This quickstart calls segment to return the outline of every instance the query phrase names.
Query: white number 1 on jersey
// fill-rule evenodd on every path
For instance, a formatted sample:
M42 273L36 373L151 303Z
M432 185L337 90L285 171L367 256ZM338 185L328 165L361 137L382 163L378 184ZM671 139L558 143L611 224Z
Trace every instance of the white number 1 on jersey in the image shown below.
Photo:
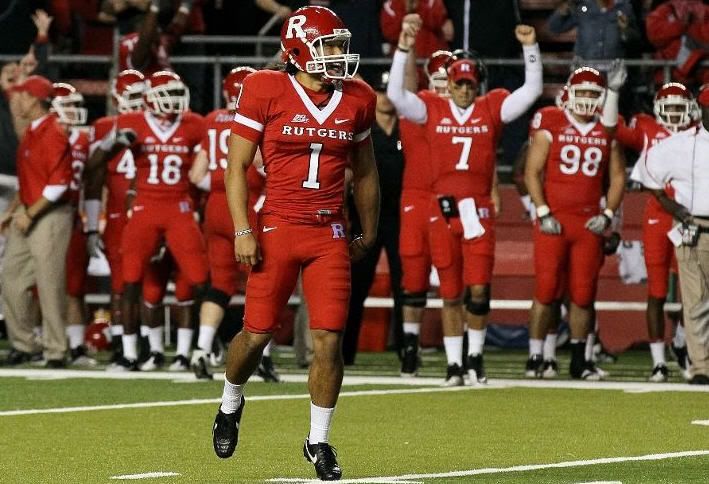
M318 181L320 154L322 150L323 144L319 143L310 143L310 151L311 149L309 160L308 176L307 180L303 181L302 186L303 188L312 189L320 189L320 182Z
M472 144L472 138L466 137L452 137L452 144L463 144L463 146L459 160L455 167L456 170L465 171L469 170L469 164L468 162L471 150Z

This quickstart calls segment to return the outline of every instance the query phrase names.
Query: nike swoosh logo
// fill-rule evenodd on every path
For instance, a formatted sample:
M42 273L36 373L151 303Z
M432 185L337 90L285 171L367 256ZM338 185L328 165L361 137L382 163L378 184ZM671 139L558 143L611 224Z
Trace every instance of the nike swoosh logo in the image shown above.
M482 120L482 118L473 118L472 120L471 118L471 123L474 124L476 124Z
M182 137L177 137L173 138L174 143L175 142L179 142L182 141Z
M335 124L337 125L342 124L349 121L349 119L335 119Z
M265 226L264 225L263 230L264 233L272 231L278 228L276 227L269 227Z
M134 206L133 205L132 209L134 212L143 210L144 208L144 206L138 205Z
M410 206L405 206L404 208L404 212L409 212L415 208L413 205L408 205Z
M439 217L435 216L437 217L430 217L429 221L432 222L433 222L437 221Z
M648 219L648 224L650 225L654 225L659 223L659 219Z

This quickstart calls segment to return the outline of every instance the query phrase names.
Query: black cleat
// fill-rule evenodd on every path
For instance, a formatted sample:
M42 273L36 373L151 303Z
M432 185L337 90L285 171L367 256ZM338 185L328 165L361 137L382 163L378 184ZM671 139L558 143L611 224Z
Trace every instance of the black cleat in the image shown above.
M661 363L655 366L652 371L651 375L649 378L650 382L660 383L667 382L669 377L669 371L666 365Z
M121 355L117 360L106 368L107 371L112 372L140 371L139 370L138 364L137 360L130 360Z
M243 395L242 395L240 404L236 412L232 414L226 414L222 412L220 407L214 421L212 432L213 438L213 447L215 452L218 457L223 459L231 457L235 451L238 441L238 436L241 418L245 402Z
M463 373L463 369L457 364L455 363L447 366L447 371L446 378L441 386L446 387L464 386Z
M482 354L478 354L474 355L467 355L466 366L470 385L475 385L476 383L483 384L487 384L487 379L484 366L484 362Z
M25 363L30 362L32 358L31 354L26 352L20 351L12 347L10 351L3 364L9 366L13 366Z
M541 354L533 354L527 361L525 371L525 378L541 378L543 373L544 366L544 362L543 358Z
M209 355L203 350L198 349L193 352L191 360L190 365L197 379L203 379L210 380L214 378L210 370L208 361Z
M404 333L404 340L403 349L401 355L401 377L413 377L417 375L419 366L420 365L419 352L418 336L410 333Z
M50 369L62 369L66 368L66 363L64 359L50 359L45 361L44 367Z
M554 359L544 360L544 369L542 374L542 378L548 379L552 379L558 377L559 373L559 369L558 362Z
M319 479L325 481L340 480L342 476L342 471L337 462L335 449L327 443L323 442L316 444L309 444L307 437L303 446L303 453L305 458L314 465L316 473Z
M266 382L280 382L280 377L276 371L272 360L270 356L263 356L259 365L257 368L256 373L259 376Z
M709 376L702 374L696 374L687 382L691 385L709 385Z

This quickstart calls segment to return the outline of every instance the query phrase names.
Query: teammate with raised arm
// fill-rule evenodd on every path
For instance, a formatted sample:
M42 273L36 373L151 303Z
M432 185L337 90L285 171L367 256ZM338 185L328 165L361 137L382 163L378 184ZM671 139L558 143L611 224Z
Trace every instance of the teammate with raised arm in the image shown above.
M328 439L329 431L343 376L342 335L347 315L350 286L350 256L359 257L376 241L379 205L379 186L370 133L375 114L376 95L364 82L352 78L359 63L359 55L349 53L350 32L331 10L321 7L303 7L292 14L283 24L281 36L285 72L261 71L249 75L244 81L230 137L225 187L235 231L234 247L237 261L252 266L246 289L244 328L232 341L229 348L222 401L213 426L213 446L218 457L227 458L235 452L244 404L244 386L258 365L262 352L279 324L278 315L293 292L298 276L302 272L303 290L309 312L314 351L309 378L311 424L310 432L303 445L303 454L314 466L319 479L339 480L342 473ZM258 147L261 151L266 173L266 198L256 228L249 223L247 173ZM346 167L352 168L355 200L363 231L349 246L342 212Z
M644 187L656 185L650 178L646 163L648 150L674 135L692 127L698 110L691 92L682 84L674 82L663 85L655 95L653 109L654 117L643 113L635 115L628 124L618 119L617 94L625 76L621 72L617 87L610 84L608 100L604 106L603 122L621 144L639 153L639 157L633 168L630 179ZM664 306L668 293L668 283L671 272L677 273L674 246L667 236L673 225L673 218L653 195L647 198L643 219L643 254L647 271L647 287L648 291L646 317L649 342L652 360L652 369L648 380L654 382L666 382L669 375L665 357L665 323ZM684 344L673 345L677 354L679 365L685 378L689 379L686 349ZM684 343L683 326L677 325L678 343ZM665 191L671 198L672 190L669 184Z
M408 53L413 48L422 19L416 13L404 17L398 48L393 60L387 94L401 115L413 122L424 126L430 147L433 191L429 225L432 259L441 280L440 294L444 301L442 314L444 339L448 364L445 386L463 385L463 298L466 287L470 288L470 298L465 301L469 348L466 364L471 383L487 382L482 355L487 319L490 307L490 292L495 246L493 189L495 182L496 151L503 125L517 118L529 109L542 92L542 65L534 29L525 25L518 25L514 34L523 45L526 72L524 85L512 93L502 89L496 89L484 95L479 95L480 85L484 79L484 68L478 60L463 57L451 63L447 68L449 98L438 96L418 96L404 88L404 74Z
M601 375L592 362L585 359L586 338L591 328L593 304L603 253L603 236L622 200L625 180L624 157L619 146L601 125L599 113L605 94L606 81L597 70L583 66L572 73L568 82L568 101L564 110L538 111L532 121L534 132L529 149L525 174L525 183L535 207L537 216L534 239L536 287L530 317L530 327L538 328L540 336L545 334L553 302L559 295L559 289L564 277L568 280L567 290L571 301L569 316L570 322L572 353L570 372L572 378L594 380L601 379ZM606 208L600 211L606 177L608 181ZM542 361L541 355L532 355L531 359Z

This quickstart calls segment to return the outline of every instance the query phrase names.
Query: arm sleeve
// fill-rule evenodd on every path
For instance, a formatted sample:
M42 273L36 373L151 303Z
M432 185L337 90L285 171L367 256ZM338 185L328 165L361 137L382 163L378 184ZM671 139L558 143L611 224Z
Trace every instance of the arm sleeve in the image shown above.
M363 110L360 112L355 129L353 140L356 144L362 143L370 137L371 131L371 127L375 120L376 106L376 96L373 91L369 93L367 101Z
M406 90L404 80L407 54L397 50L394 55L389 81L387 88L387 95L397 109L398 114L418 124L425 124L427 117L427 111L426 104L416 95Z
M231 126L231 132L243 137L256 144L259 144L262 138L266 119L266 111L268 104L268 100L259 98L256 91L256 85L254 85L254 76L258 83L258 76L251 75L244 80L243 87L237 102L237 107L233 122Z
M444 4L442 0L434 0L430 5L426 7L426 11L422 18L425 27L434 32L439 32L443 24L447 18L447 12Z
M34 49L34 53L37 60L37 66L34 71L33 74L41 75L48 78L48 67L49 45L48 39L44 39L38 39L33 45Z
M642 130L638 126L638 121L635 116L631 121L630 125L628 125L620 119L617 128L615 136L618 141L624 146L632 149L637 152L642 152L644 145L644 135Z
M542 93L543 87L543 73L540 50L538 43L530 46L524 46L523 51L525 67L525 80L524 84L509 95L503 102L500 113L502 122L507 123L515 120L528 110Z
M643 182L643 185L649 189L661 190L669 180L668 177L669 173L666 169L668 165L664 159L665 155L661 145L657 145L656 147L650 149L645 160L645 170L648 176ZM643 162L643 160L639 160L639 162Z
M577 22L574 14L572 13L563 17L557 10L553 12L548 21L548 27L549 31L555 34L560 34L568 31L575 27Z
M665 4L658 7L647 15L645 20L646 26L646 32L649 42L655 47L660 48L664 47L674 40L679 38L685 32L685 27L682 21L675 16L673 8L671 4Z

